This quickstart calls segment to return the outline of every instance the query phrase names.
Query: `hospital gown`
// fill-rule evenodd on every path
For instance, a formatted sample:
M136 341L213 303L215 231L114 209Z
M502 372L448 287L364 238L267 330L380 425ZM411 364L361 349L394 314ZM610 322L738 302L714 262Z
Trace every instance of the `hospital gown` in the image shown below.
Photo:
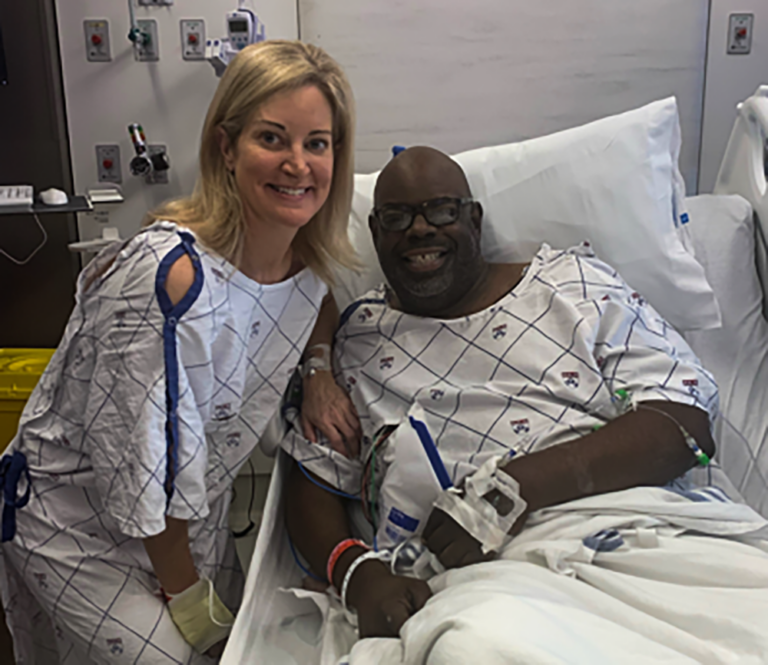
M0 590L21 663L185 663L210 662L193 651L172 623L141 539L164 531L166 515L189 521L190 548L198 571L212 579L223 600L235 610L243 583L227 521L233 479L253 450L277 406L312 329L327 287L308 269L278 284L259 285L195 242L192 232L162 221L101 254L79 277L77 302L62 341L22 414L19 430L6 455L25 454L31 477L30 504L15 511L16 537L0 547ZM175 307L163 287L171 264L186 254L195 266L195 282ZM23 476L15 493L23 495Z
M620 390L628 391L635 404L650 400L669 400L699 407L714 417L717 410L717 386L679 334L609 266L596 259L587 244L565 252L542 246L519 284L491 307L466 317L450 320L415 317L388 307L383 286L359 300L344 312L335 343L337 381L348 390L360 416L364 437L359 459L350 460L326 447L312 445L294 428L283 441L284 450L330 484L354 495L360 492L363 465L376 434L388 425L399 425L416 404L423 409L427 425L446 470L454 486L491 456L531 453L586 434L616 416L626 407L616 396Z

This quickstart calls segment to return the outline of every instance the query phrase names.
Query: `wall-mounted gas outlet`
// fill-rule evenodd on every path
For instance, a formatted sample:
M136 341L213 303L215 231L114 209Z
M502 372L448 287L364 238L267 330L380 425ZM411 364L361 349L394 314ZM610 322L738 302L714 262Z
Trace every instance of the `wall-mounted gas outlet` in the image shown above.
M727 54L738 54L745 55L750 53L751 48L754 14L731 14L729 20L727 50Z
M109 23L105 20L84 20L85 42L85 47L87 60L93 62L108 62L112 60L110 47L109 30Z
M135 47L135 60L144 62L159 61L159 47L157 23L156 19L141 19L137 21L137 26L141 32L142 37Z
M183 57L184 60L204 60L206 40L205 35L205 22L202 20L185 19L180 21L181 31L181 42Z
M96 145L96 152L98 178L99 182L122 183L122 176L120 158L120 149L119 145Z
M168 169L163 170L155 169L150 173L144 177L147 184L168 184L169 180ZM149 156L160 153L167 153L167 146L160 144L147 144L147 152Z

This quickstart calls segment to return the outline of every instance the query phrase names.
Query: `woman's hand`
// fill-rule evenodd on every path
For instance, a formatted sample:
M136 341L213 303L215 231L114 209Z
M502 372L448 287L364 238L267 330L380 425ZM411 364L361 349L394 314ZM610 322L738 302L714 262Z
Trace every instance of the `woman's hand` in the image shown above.
M357 412L348 395L335 381L331 372L319 370L303 378L303 398L301 412L301 424L304 437L317 444L317 431L321 432L330 442L332 449L350 458L354 458L359 454L361 431Z

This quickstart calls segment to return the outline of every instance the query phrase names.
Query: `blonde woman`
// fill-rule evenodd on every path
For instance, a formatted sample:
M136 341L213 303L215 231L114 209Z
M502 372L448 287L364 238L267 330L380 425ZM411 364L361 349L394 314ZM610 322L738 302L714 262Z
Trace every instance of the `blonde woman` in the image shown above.
M354 113L351 91L341 68L321 49L296 42L275 41L246 48L227 68L209 110L202 135L199 182L193 195L157 210L134 238L101 254L80 276L76 306L61 343L23 415L18 434L0 464L0 484L4 485L3 544L0 553L0 591L20 663L213 663L232 622L242 584L227 520L233 479L256 445L307 345L311 355L325 355L336 324L335 304L326 295L333 264L354 265L346 230L352 190ZM355 414L326 371L313 392L327 415L313 423L330 436L350 444L357 435Z

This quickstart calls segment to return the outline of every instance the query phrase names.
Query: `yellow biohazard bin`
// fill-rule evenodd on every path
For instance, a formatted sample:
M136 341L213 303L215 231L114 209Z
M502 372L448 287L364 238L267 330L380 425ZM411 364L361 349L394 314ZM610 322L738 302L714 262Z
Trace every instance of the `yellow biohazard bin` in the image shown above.
M0 349L0 455L16 434L20 416L27 401L53 354L55 349Z

